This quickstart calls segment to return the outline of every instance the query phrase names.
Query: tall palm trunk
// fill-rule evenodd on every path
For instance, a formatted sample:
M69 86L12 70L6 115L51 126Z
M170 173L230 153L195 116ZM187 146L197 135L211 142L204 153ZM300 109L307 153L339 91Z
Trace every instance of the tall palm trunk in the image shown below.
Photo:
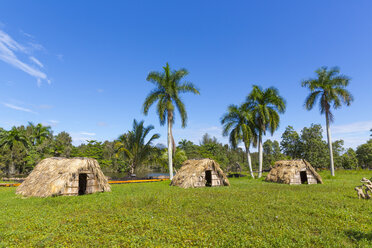
M326 121L327 137L328 144L329 148L330 158L330 167L331 175L334 176L335 176L334 166L333 155L333 151L331 137L331 132L330 128L329 117L327 113L326 114Z
M130 166L130 170L131 176L133 175L135 171L135 166L133 162Z
M263 152L262 139L262 135L260 132L259 137L259 145L258 149L259 155L259 168L258 177L259 179L262 175L262 171L263 159Z
M173 147L172 140L172 136L171 132L172 126L172 115L171 111L168 111L168 163L170 179L171 181L173 178L173 169L172 152L172 145Z
M9 168L9 175L14 175L15 173L15 168L14 157L12 149L11 150L11 160Z
M250 172L252 178L255 178L253 172L251 160L251 154L250 156L249 146L246 146L246 152L248 164Z

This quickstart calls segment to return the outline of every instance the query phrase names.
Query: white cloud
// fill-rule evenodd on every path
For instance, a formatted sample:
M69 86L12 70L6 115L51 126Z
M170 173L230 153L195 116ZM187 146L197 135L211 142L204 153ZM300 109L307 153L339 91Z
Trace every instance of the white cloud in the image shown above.
M44 104L37 106L41 109L51 109L54 107L52 105Z
M83 132L76 133L72 132L73 133L70 133L72 140L73 144L77 146L78 145L85 143L91 140L94 140L92 136L93 136L97 135L95 133Z
M98 122L97 125L101 127L104 127L108 125L106 122Z
M31 56L28 58L37 65L42 68L44 68L44 66L39 60L38 61L35 57Z
M30 34L25 32L22 30L20 30L20 33L25 36L29 38L34 39L34 36Z
M54 127L58 125L59 123L59 121L57 120L48 120L49 125Z
M95 136L96 134L97 133L92 133L83 131L79 133L82 135L91 136Z
M58 54L56 55L58 59L59 60L62 62L64 61L64 55L62 54Z
M372 127L372 121L365 121L363 122L357 122L341 125L337 125L331 126L331 132L335 134L345 134L361 132L369 132L369 131Z
M99 93L103 93L105 91L102 89L97 89L98 94Z
M33 77L37 79L38 86L40 86L43 80L49 82L46 74L40 70L22 61L17 57L16 53L20 55L24 55L30 53L29 49L21 45L10 37L10 36L1 30L0 31L0 60L1 60L23 71ZM33 42L32 49L40 49L40 44L38 48ZM40 61L35 58L40 64Z
M30 113L37 114L37 113L29 109L18 106L11 104L7 103L3 103L3 105L9 108L16 110Z

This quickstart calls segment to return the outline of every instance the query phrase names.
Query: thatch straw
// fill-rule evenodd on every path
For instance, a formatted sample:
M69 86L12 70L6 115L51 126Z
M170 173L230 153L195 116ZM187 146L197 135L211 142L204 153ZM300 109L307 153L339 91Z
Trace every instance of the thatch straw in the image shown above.
M17 188L16 193L25 196L32 196L43 197L63 195L66 187L73 181L78 180L80 171L89 171L95 175L95 179L98 185L98 191L103 192L111 191L111 188L98 163L95 159L87 158L74 158L70 159L64 158L48 158L43 160L38 164L36 165L34 169L22 184Z
M203 180L203 185L205 185L205 179L200 179L205 177L205 171L210 170L215 171L219 179L221 179L221 185L229 186L230 184L226 176L220 167L218 163L213 160L209 159L203 159L199 160L188 160L184 162L182 166L174 177L171 183L172 186L178 186L184 188L188 188L201 187L200 184L201 180Z
M306 167L311 172L318 183L323 184L322 180L320 176L310 164L305 160L280 160L282 161L277 161L274 166L270 171L265 180L267 181L281 183L290 184L291 180L293 177L295 175L304 168Z

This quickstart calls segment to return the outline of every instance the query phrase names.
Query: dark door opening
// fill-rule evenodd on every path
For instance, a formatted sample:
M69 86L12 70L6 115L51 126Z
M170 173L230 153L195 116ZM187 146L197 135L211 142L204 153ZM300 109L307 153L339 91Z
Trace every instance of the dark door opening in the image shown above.
M211 187L212 185L212 171L210 170L209 170L205 171L206 186L205 184L205 186Z
M81 173L83 174L79 174L79 189L78 193L79 195L83 195L86 194L87 182L87 174Z
M307 184L308 183L307 176L307 172L305 171L301 171L300 174L301 180L301 184Z

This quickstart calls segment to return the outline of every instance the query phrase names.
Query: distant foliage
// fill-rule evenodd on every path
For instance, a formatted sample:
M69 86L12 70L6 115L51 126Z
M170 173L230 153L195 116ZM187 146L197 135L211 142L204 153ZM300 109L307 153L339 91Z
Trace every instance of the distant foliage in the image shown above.
M36 164L43 159L49 157L88 157L97 159L104 171L115 173L129 173L131 168L152 169L167 171L166 147L161 144L148 144L149 140L154 141L157 135L153 134L147 137L143 134L150 131L142 122L142 128L127 131L114 141L102 141L91 140L77 146L73 146L71 137L66 131L53 135L51 128L46 128L40 124L35 125L31 123L27 126L12 127L9 131L0 128L0 174L23 175L30 173ZM264 156L263 169L269 169L277 160L286 159L298 159L303 158L310 162L317 169L328 169L328 148L323 136L323 130L319 124L313 124L309 127L303 128L299 134L290 125L285 129L280 142L275 140L266 140L263 145ZM222 143L208 134L204 134L198 145L186 139L179 141L175 153L174 165L177 170L186 159L193 159L210 158L216 160L224 170L237 163L241 166L243 171L248 171L246 154L243 147L232 148L231 146ZM365 143L359 146L355 151L350 148L344 151L342 139L332 143L335 162L335 167L347 169L366 168L372 168L372 138ZM258 168L258 153L251 153L252 163L255 172ZM123 150L119 151L117 142L123 142L124 146L134 157L129 156ZM34 127L39 129L34 134ZM133 168L133 161L137 164ZM130 143L128 138L132 136ZM136 147L142 147L139 151ZM136 125L141 126L141 122Z
M357 147L356 151L358 162L360 167L365 168L372 168L372 139L371 139L364 144L363 144Z

